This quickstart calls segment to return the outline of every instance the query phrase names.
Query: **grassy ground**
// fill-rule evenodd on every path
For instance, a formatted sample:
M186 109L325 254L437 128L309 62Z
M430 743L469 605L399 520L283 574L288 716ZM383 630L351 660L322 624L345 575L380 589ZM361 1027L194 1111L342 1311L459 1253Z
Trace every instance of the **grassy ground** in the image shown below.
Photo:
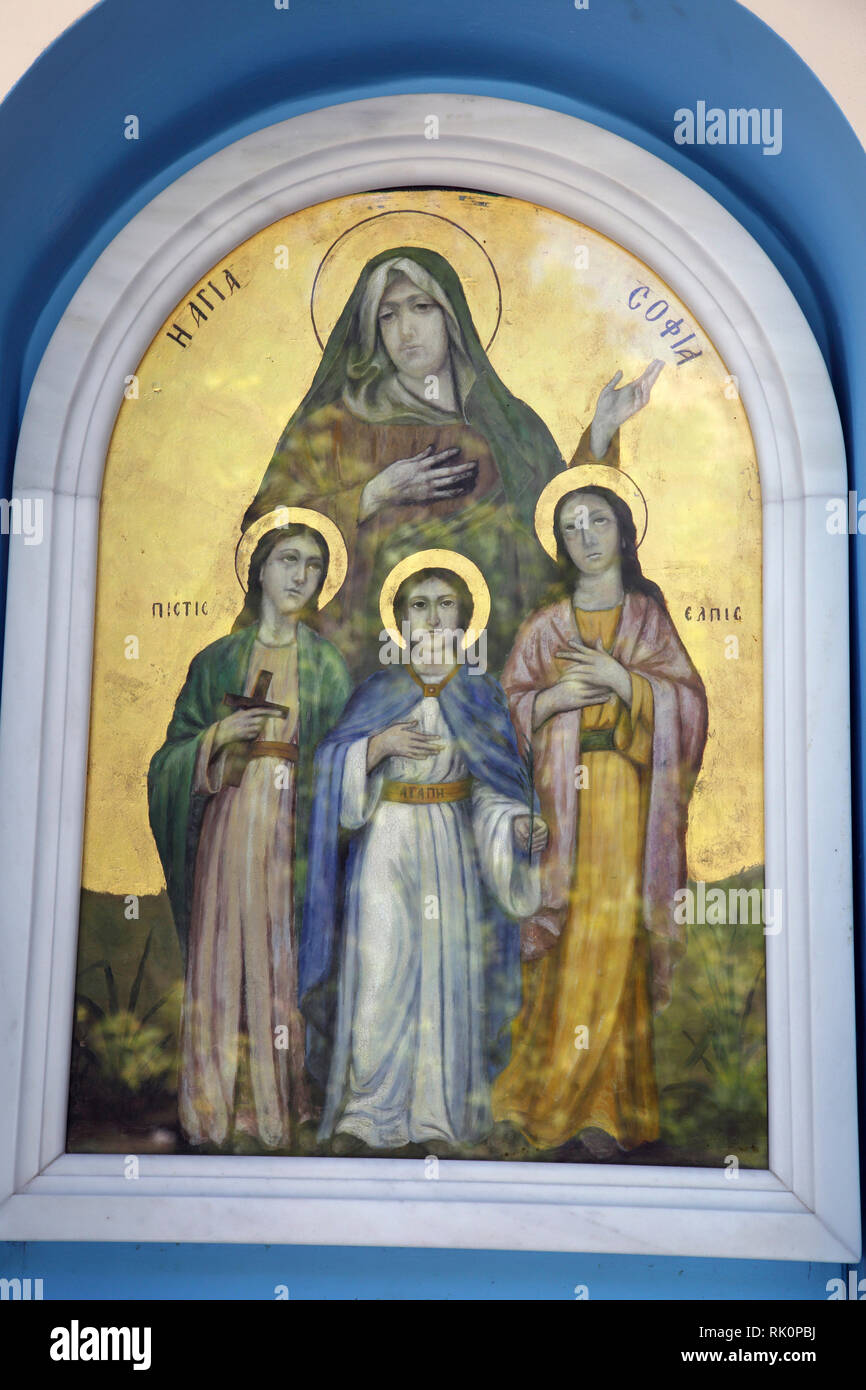
M83 891L81 905L77 1017L72 1057L68 1141L71 1152L177 1152L185 1147L176 1127L177 1033L182 993L182 964L166 895L140 898L138 919L127 920L123 898ZM721 1166L733 1155L742 1167L765 1167L767 1160L766 1025L764 986L764 937L760 926L701 926L688 927L688 950L676 970L672 1003L655 1021L655 1048L662 1131L659 1142L630 1154L627 1162ZM763 881L762 869L754 869L709 887L758 889ZM529 1157L495 1141L472 1154L477 1157ZM573 1146L557 1153L532 1155L552 1161L587 1161L588 1156ZM301 1147L310 1152L308 1134Z
M761 925L689 926L687 951L675 973L672 1003L655 1021L655 1050L661 1109L662 1141L666 1147L693 1155L692 1161L720 1163L733 1154L742 1166L765 1167L767 1160L766 1017L764 981L764 937ZM749 889L762 887L763 870L755 869L707 887Z

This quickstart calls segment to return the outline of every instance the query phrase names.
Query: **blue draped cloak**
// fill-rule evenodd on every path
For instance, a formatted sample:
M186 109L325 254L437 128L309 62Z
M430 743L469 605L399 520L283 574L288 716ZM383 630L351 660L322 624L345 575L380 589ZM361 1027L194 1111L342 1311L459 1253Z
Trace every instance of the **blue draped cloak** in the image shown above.
M320 743L315 759L313 808L310 826L308 869L299 962L300 1005L307 1019L307 1064L316 1081L326 1086L334 1024L337 974L341 957L341 928L344 881L348 881L360 836L350 838L347 857L341 854L340 803L345 757L351 744L406 719L423 695L406 667L387 667L371 675L355 690L340 719ZM503 691L496 680L462 665L439 694L441 712L472 776L499 793L527 805L533 804L529 775L520 754ZM520 1008L521 990L518 923L508 918L484 889L485 920L488 928L485 973L488 1070L491 1078L506 1064L510 1048L508 1025Z

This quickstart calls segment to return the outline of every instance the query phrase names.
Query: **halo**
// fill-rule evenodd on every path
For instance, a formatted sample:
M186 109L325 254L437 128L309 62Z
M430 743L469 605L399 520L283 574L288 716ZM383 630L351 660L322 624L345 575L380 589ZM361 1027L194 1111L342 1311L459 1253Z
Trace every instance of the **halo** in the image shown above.
M391 638L403 650L407 644L396 624L394 612L394 600L401 583L414 573L424 569L435 568L449 569L459 575L468 586L473 602L473 609L469 625L462 640L464 651L473 644L487 624L490 612L490 596L487 584L481 571L471 560L459 553L448 549L431 549L413 553L399 562L391 569L382 586L379 606L383 627Z
M246 592L248 588L249 565L256 547L261 538L270 531L296 523L304 524L322 535L328 547L330 558L327 572L316 606L321 610L338 592L346 576L348 565L347 549L342 533L333 521L319 512L308 508L281 506L259 518L243 532L238 542L235 555L235 569L241 587Z
M534 518L535 531L543 548L552 559L556 560L557 549L553 526L554 514L557 505L563 496L592 485L605 487L626 502L634 516L639 537L636 542L638 548L645 538L648 521L647 505L642 491L630 476L611 464L575 464L555 475L542 491L537 502ZM642 515L643 521L642 531L638 519Z
M501 286L493 261L482 243L455 222L443 215L416 209L393 209L364 219L345 230L329 247L318 266L311 290L310 309L313 330L320 348L324 351L325 341L336 323L358 279L358 250L353 251L350 239L356 232L361 234L364 262L393 246L414 246L436 250L448 259L462 283L473 321L482 339L489 334L485 351L489 351L498 331L502 314ZM397 217L409 221L404 232L395 231L394 223L383 220Z

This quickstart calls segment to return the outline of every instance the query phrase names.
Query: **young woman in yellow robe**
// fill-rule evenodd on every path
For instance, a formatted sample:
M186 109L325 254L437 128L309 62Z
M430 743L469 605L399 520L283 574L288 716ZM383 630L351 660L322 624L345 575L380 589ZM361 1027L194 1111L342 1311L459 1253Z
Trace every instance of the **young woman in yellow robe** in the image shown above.
M532 753L535 785L551 837L541 859L542 907L521 927L525 1002L513 1029L511 1060L493 1087L494 1118L512 1123L535 1147L553 1150L579 1137L592 1158L607 1158L659 1137L658 1101L653 1058L652 1011L669 1001L673 965L684 946L673 914L675 890L686 883L685 836L688 804L706 740L707 710L704 688L669 618L662 592L642 574L637 556L635 524L626 501L607 487L590 486L564 493L555 509L553 525L563 596L530 617L520 629L501 678L519 736Z

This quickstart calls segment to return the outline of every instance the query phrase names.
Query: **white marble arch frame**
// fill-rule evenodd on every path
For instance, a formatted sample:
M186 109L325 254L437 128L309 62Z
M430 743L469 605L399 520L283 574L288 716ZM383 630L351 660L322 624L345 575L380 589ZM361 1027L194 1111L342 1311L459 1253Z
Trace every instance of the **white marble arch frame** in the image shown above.
M37 546L12 537L0 745L0 874L5 968L0 973L2 1153L0 1157L0 1236L13 1239L220 1241L464 1247L855 1261L859 1253L852 930L846 541L825 530L825 499L847 494L845 457L835 401L820 353L790 291L758 245L718 203L673 168L633 144L573 117L521 103L471 95L438 93L370 99L318 110L260 130L215 154L171 184L128 223L87 274L46 349L28 401L15 468L15 495L45 502L45 539ZM123 1155L69 1155L64 1149L89 713L99 498L106 452L123 385L170 309L209 268L249 235L294 210L351 192L419 184L463 186L529 199L591 225L633 251L667 281L713 338L739 385L759 452L764 517L766 854L768 887L783 888L784 930L767 938L771 1144L767 1171L653 1167L440 1163L438 1180L427 1180L420 1161L142 1156L137 1181L123 1178ZM439 139L425 139L425 117L439 116Z

